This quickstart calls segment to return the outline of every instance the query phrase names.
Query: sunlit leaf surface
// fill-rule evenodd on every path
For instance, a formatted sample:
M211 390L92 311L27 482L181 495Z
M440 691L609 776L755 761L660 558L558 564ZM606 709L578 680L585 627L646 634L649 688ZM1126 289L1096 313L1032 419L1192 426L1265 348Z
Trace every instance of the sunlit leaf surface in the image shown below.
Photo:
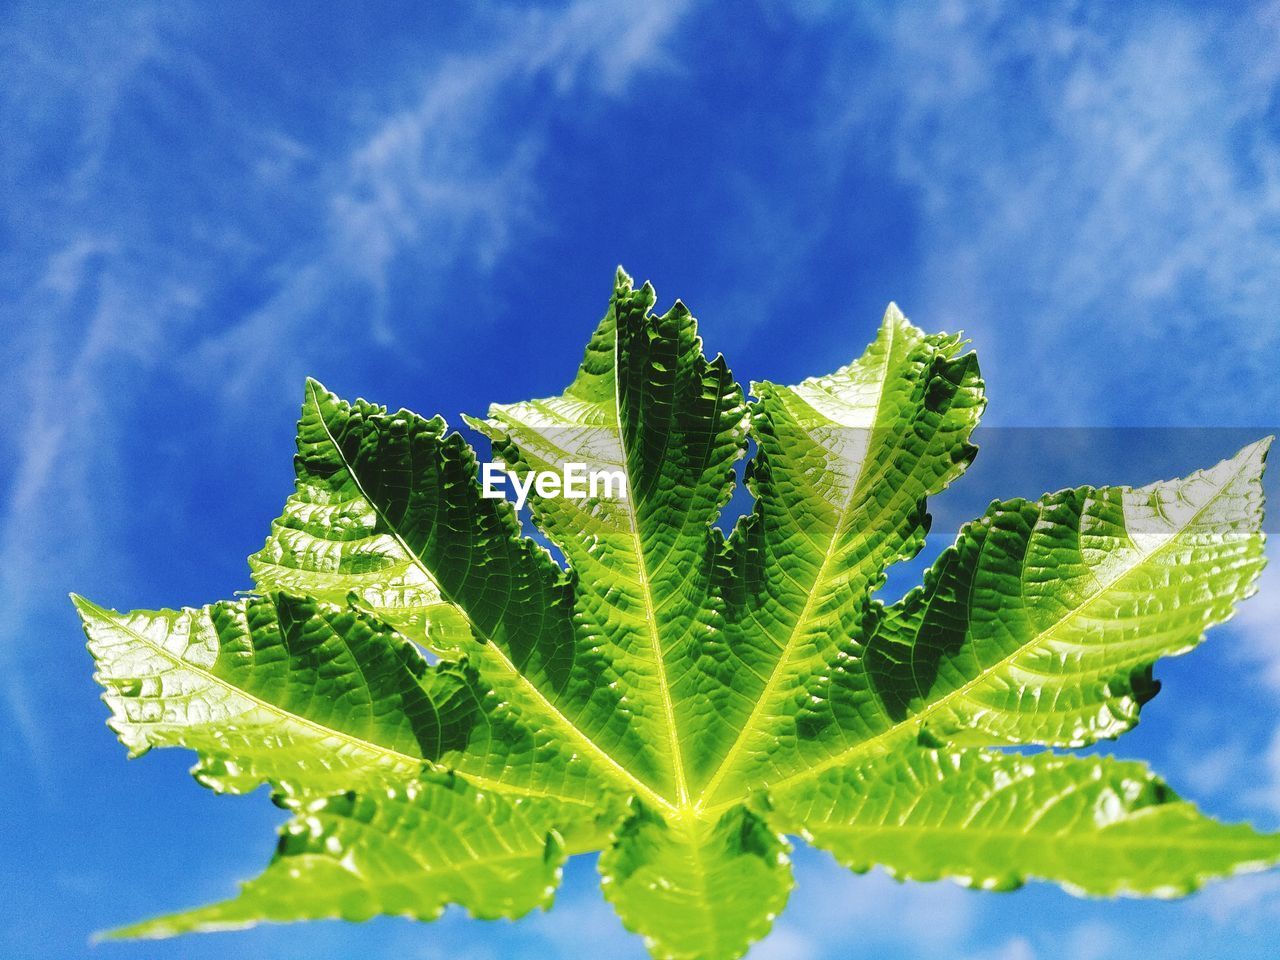
M657 314L654 291L621 273L574 382L559 397L493 406L486 419L469 419L518 478L581 468L619 480L578 498L537 485L528 492L534 520L567 561L564 569L522 532L512 503L484 496L474 450L439 419L338 398L309 381L299 424L296 490L251 565L259 596L192 610L118 613L76 597L116 732L134 756L159 745L194 749L196 779L216 790L241 793L265 783L292 813L268 869L228 901L126 927L117 936L161 936L272 921L401 914L429 921L454 902L478 917L514 917L550 903L565 856L598 850L604 894L657 957L734 958L767 932L792 890L788 835L827 849L855 871L881 865L899 877L1007 889L1036 878L1085 894L1185 895L1209 879L1280 862L1280 837L1208 819L1140 764L1059 752L1123 734L1157 690L1152 663L1192 648L1252 590L1262 566L1261 484L1267 441L1190 477L1139 488L1082 488L990 505L903 600L885 608L875 597L891 564L918 554L929 526L925 500L959 477L976 452L968 440L985 404L976 358L956 336L922 334L891 305L875 342L846 368L790 386L754 383L750 403L722 358L707 359L692 316L681 303ZM716 525L751 439L757 444L746 475L755 506L726 539Z

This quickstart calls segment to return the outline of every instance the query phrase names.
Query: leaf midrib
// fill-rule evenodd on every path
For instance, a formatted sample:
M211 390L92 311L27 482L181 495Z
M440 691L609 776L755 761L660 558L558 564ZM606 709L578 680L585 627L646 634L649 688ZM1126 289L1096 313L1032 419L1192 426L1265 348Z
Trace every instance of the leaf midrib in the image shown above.
M91 607L105 619L181 669L188 670L260 707L266 711L314 731L323 737L336 738L355 747L399 762L404 761L415 767L440 770L441 766L428 758L407 754L392 748L325 725L270 701L265 700L211 671L186 659L129 626L112 612L82 597L81 601ZM479 787L484 787L504 794L547 798L570 804L591 805L585 801L571 797L507 784L481 775L455 769L457 775ZM144 722L128 721L135 725L145 727L152 726ZM190 730L190 726L182 726L177 729ZM267 782L271 777L262 777Z
M1047 833L1029 833L1014 826L996 829L978 828L960 825L896 824L850 824L830 826L823 825L818 829L825 834L846 837L862 834L919 834L927 836L955 835L970 839L977 836L1053 845L1068 840L1076 847L1093 843L1106 847L1161 848L1174 847L1203 850L1206 845L1220 847L1253 846L1258 844L1259 836L1245 836L1214 840L1209 845L1202 839L1177 839L1165 834L1143 835L1119 835L1121 828L1133 825L1135 821L1155 816L1172 807L1165 805L1132 812L1124 819L1100 826L1095 830L1083 833L1073 829Z
M789 633L781 655L776 662L760 695L730 748L723 757L715 772L702 789L698 801L699 808L706 798L712 797L722 781L733 769L733 764L744 747L762 712L770 702L784 674L784 666L789 664L795 649L796 638L802 635L802 627L811 615L818 593L817 586L824 581L842 535L851 509L866 473L865 469L872 439L868 443L857 481L852 485L846 498L839 511L836 525L828 544L818 572L808 590L805 605ZM890 326L880 374L880 390L877 396L875 409L870 421L874 430L879 421L881 408L887 388L889 370L897 334L897 324Z
M687 807L689 799L688 785L677 726L674 706L666 673L665 659L657 629L657 621L646 557L640 535L624 427L622 420L620 361L621 338L619 330L615 327L614 337L613 378L614 419L617 426L619 446L627 488L624 510L637 562L639 585L643 597L646 628L655 665L657 684L667 728L668 742L676 791L676 806Z
M405 754L395 749L324 725L303 715L295 713L281 705L261 698L215 673L211 670L184 658L126 624L119 616L112 616L113 612L81 598L105 619L172 663L180 669L187 670L204 678L220 688L230 691L269 712L311 729L325 736L334 737L354 746L398 760L406 761L416 766L431 763L425 758ZM145 727L145 723L138 724Z

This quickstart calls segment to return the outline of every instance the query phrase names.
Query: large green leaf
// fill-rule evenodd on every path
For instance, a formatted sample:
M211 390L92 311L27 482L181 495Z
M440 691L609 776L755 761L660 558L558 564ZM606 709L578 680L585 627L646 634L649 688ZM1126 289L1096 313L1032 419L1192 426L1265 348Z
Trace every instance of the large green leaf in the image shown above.
M428 768L449 767L484 788L516 796L550 797L575 806L598 805L600 786L583 763L562 749L560 743L522 722L518 709L502 702L465 661L429 665L418 650L386 624L357 609L282 594L191 609L117 613L75 597L113 716L110 724L135 757L156 746L181 746L197 751L196 778L216 790L241 794L265 782L285 796L307 796L365 786L401 783Z
M399 787L347 793L313 800L282 828L277 854L263 875L243 885L237 898L113 931L113 938L163 937L185 932L237 928L263 920L279 922L332 918L360 921L382 913L432 921L451 903L460 904L478 918L517 917L550 903L567 850L554 824L563 817L558 805L542 800L513 801L482 793L463 783L429 777L409 780Z
M934 880L945 876L982 889L1012 889L1030 878L1051 880L1078 894L1181 896L1196 889L1209 879L1280 863L1280 835L1260 835L1245 825L1224 825L1202 815L1141 764L1104 757L1073 757L1043 753L1031 756L976 750L943 751L911 748L827 771L804 787L776 791L776 821L790 832L801 833L860 873L879 863L900 879Z
M892 306L867 354L833 374L788 387L762 382L748 405L722 359L706 360L693 318L681 303L655 314L655 294L621 274L576 378L559 397L494 406L476 425L519 478L572 465L618 473L620 485L569 498L534 486L532 516L567 564L522 535L513 504L485 496L474 451L440 420L337 397L309 381L299 428L296 490L251 567L262 597L193 611L119 614L79 601L117 731L132 753L167 744L195 748L202 781L237 793L267 781L294 812L275 862L236 899L125 930L126 935L159 935L267 920L400 913L426 919L453 901L481 916L513 916L546 902L562 855L597 850L605 895L658 956L733 958L766 932L791 890L787 834L805 837L861 871L878 862L904 878L952 877L999 889L1033 876L1089 893L1185 893L1206 879L1277 862L1277 838L1204 818L1140 766L1106 759L1003 753L1004 745L1082 746L1126 731L1155 690L1154 661L1189 649L1253 590L1262 562L1262 442L1191 478L1139 488L1083 488L994 505L939 558L921 587L888 608L875 598L890 565L919 551L929 524L925 501L957 478L975 454L969 439L985 401L975 359L955 336L922 334ZM727 542L715 525L733 490L733 468L752 436L758 447L747 474L755 505Z
M613 903L626 927L642 934L655 956L694 959L710 956L737 956L766 932L785 905L792 885L789 870L789 845L755 812L741 805L714 819L695 815L665 816L638 804L630 816L621 824L599 861L604 896Z
M1184 653L1200 642L1207 628L1228 618L1236 602L1252 593L1263 564L1261 475L1269 441L1260 441L1213 468L1183 479L1139 488L1081 488L1050 494L1038 501L994 502L983 518L967 526L926 576L925 584L892 608L863 662L883 710L875 736L884 737L903 720L922 724L929 735L959 743L1080 746L1118 735L1136 723L1139 707L1157 691L1150 667L1160 657Z
M663 751L660 787L679 804L688 804L715 742L732 738L734 714L726 709L736 692L717 678L716 656L727 655L720 598L709 594L722 541L713 524L733 491L733 463L746 452L746 402L722 359L705 360L693 317L680 301L660 317L652 314L655 292L647 284L638 291L620 271L609 310L589 346L577 378L560 397L492 407L489 421L469 421L493 439L495 452L519 470L562 470L568 464L581 464L588 471L615 471L626 479L621 497L530 496L537 525L562 549L575 575L575 618L581 633L597 639L626 689L634 728Z
M944 335L925 336L890 305L877 338L861 358L833 374L789 387L755 383L754 433L759 444L749 483L756 497L755 510L734 532L731 595L733 650L745 665L732 676L735 732L704 792L741 795L765 772L771 779L801 770L839 748L843 737L866 730L863 703L870 693L859 675L840 669L845 661L859 656L875 628L878 612L870 595L883 584L888 564L917 554L929 526L925 500L960 475L976 451L967 441L984 407L982 385L974 354L959 355L960 339Z

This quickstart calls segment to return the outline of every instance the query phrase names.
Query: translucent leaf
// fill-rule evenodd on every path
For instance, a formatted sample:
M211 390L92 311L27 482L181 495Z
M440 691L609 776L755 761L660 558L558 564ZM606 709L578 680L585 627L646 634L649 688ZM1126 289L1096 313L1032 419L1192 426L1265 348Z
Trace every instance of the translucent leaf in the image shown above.
M165 937L187 932L232 929L264 920L276 922L333 918L361 921L383 913L433 921L449 903L460 904L477 918L517 917L550 904L567 850L553 826L558 807L545 801L505 799L484 794L462 783L425 777L396 788L347 793L313 800L281 829L278 851L264 874L244 885L236 898L113 931L112 938Z
M591 778L585 765L522 720L518 709L501 701L463 660L430 666L414 646L372 615L312 599L277 595L178 611L136 611L122 615L76 597L112 716L111 725L135 757L156 746L181 746L197 751L196 778L216 790L242 794L267 781L284 796L307 796L372 784L399 784L428 768L448 767L484 788L518 796L551 797L568 804L599 806L602 786Z
M825 772L803 789L777 791L774 821L784 830L803 834L859 873L881 864L900 879L931 880L947 877L984 889L1009 890L1032 878L1053 881L1079 894L1179 896L1194 891L1209 879L1280 863L1280 835L1261 835L1246 825L1226 825L1205 817L1140 764L1103 757L1074 757L1042 753L1031 756L976 750L948 751L909 749Z
M477 426L522 484L554 471L561 482L532 486L532 518L566 558L567 570L522 532L512 503L486 496L474 451L440 419L337 398L309 380L299 426L296 489L251 566L262 597L193 610L116 613L77 598L117 733L132 753L169 745L197 751L196 777L216 789L242 793L265 781L292 813L275 860L233 900L120 930L122 936L151 936L277 920L402 914L429 920L453 902L480 916L515 916L548 902L564 855L597 850L604 891L624 922L661 957L736 958L767 932L791 891L788 833L829 849L857 871L880 863L896 875L1004 889L1033 877L1092 894L1182 895L1209 879L1278 862L1280 838L1205 818L1141 765L1103 758L1003 752L1011 744L1077 747L1124 733L1156 690L1155 661L1187 651L1253 591L1263 560L1261 479L1268 441L1193 476L1140 488L1082 488L990 506L902 601L886 608L875 597L891 564L918 553L929 525L925 500L958 478L976 452L968 440L985 403L976 361L956 336L923 334L891 306L869 351L837 372L788 387L760 382L749 405L722 358L706 359L693 317L681 303L655 314L655 292L618 272L608 309L569 388L555 398L495 405ZM758 447L747 474L754 507L726 541L715 526L750 438ZM563 484L579 468L580 496ZM613 478L591 489L590 472Z

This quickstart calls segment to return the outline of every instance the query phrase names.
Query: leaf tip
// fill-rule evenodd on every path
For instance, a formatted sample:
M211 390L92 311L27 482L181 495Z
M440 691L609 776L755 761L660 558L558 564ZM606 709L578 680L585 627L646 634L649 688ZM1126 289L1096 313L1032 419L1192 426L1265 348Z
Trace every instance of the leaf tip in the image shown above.
M88 939L89 946L96 947L105 943L114 943L145 938L146 934L142 930L143 924L134 924L126 926L118 927L94 932ZM150 938L156 938L153 933Z
M311 376L306 376L304 386L304 404L311 402L318 402L320 398L334 395L326 388L324 384L317 379Z
M109 615L109 611L96 603L77 593L71 592L67 595L80 617L82 621L86 623L92 620L104 619Z
M463 413L460 416L464 424L482 434L486 436L491 436L492 425L489 420L484 417Z
M1254 442L1251 446L1257 449L1264 463L1268 456L1270 448L1275 440L1275 435L1268 435Z
M146 922L93 932L88 939L89 945L95 947L107 943L118 943L132 940L145 939L158 939L160 935L146 930Z

